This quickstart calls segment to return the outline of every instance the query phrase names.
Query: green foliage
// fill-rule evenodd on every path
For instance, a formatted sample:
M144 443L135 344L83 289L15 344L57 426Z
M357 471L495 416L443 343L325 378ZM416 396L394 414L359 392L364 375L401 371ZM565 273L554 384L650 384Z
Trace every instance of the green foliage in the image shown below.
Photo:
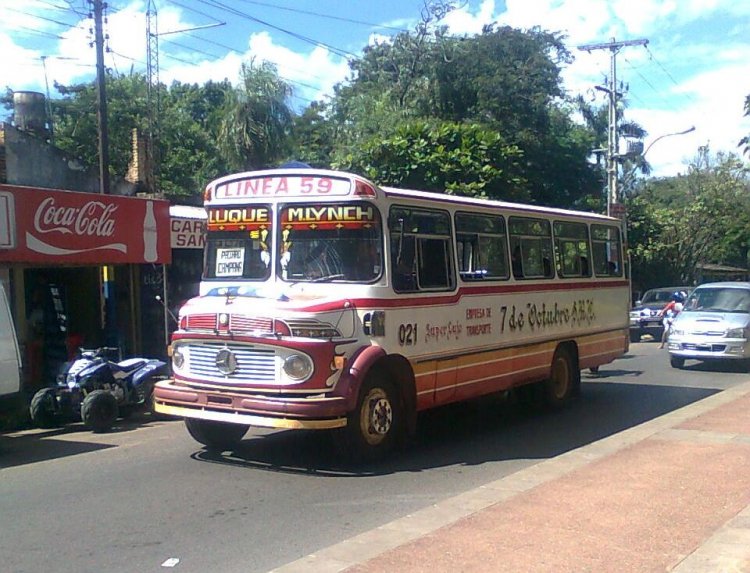
M334 162L334 167L359 173L382 185L405 187L468 196L520 201L529 201L530 191L520 172L521 152L516 146L506 143L500 135L483 127L452 122L433 122L414 121L401 124L389 136L373 137L363 142L357 150L340 157Z
M473 151L487 145L489 134L505 145L514 148L512 165L506 163L512 155L502 154L491 159L489 170L495 165L503 174L479 178L472 172L466 172L466 187L470 194L519 198L533 203L567 207L601 207L601 177L598 169L587 161L593 142L589 128L574 123L571 110L560 104L563 94L559 67L571 59L560 36L536 29L522 31L507 27L500 28L488 27L480 35L472 37L449 37L442 28L422 24L414 32L398 34L392 41L368 47L360 60L352 63L353 80L337 88L329 116L336 137L333 146L337 164L366 169L377 178L409 182L413 187L448 189L446 181L460 182L463 173L437 178L436 170L423 164L423 154L409 162L385 152L382 147L399 139L394 130L423 123L433 126L464 124L474 129L461 134L464 147ZM483 137L472 146L464 139L475 134ZM427 137L424 141L438 145L441 137ZM420 146L417 133L406 139ZM480 154L473 156L472 163L480 160ZM376 153L367 159L363 153ZM396 160L395 168L387 162Z
M293 121L293 114L287 102L292 93L291 87L279 77L275 66L268 62L257 63L252 62L242 64L240 85L228 93L223 109L219 137L222 152L226 155L231 168L235 170L259 169L271 167L285 157L288 152L289 136Z
M143 74L107 75L106 82L110 167L110 174L122 176L127 172L132 146L132 129L137 128L146 133L148 126L148 112L147 85ZM57 90L62 94L62 98L51 102L54 130L54 141L57 146L91 166L98 164L98 144L97 91L95 82L70 86L56 85Z
M320 102L314 102L305 109L301 115L294 118L294 124L291 134L290 147L292 151L289 158L305 162L314 167L325 168L330 168L332 154L334 149L336 139L335 132L335 125L325 117L326 110L324 104Z
M750 170L735 155L717 154L715 161L709 156L707 148L703 148L700 157L693 162L687 175L649 181L642 192L628 201L628 238L630 245L634 283L644 288L669 284L693 284L697 278L696 265L703 263L715 263L747 267L750 247Z
M739 143L740 147L744 146L743 150L744 154L749 155L750 157L750 134L741 139ZM745 112L745 117L750 117L750 94L746 98L744 106Z

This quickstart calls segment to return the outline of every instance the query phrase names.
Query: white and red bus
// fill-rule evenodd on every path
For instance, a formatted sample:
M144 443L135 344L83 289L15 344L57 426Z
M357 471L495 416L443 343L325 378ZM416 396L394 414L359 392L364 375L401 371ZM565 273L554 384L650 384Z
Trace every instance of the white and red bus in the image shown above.
M174 378L157 384L154 397L157 412L184 417L189 434L209 448L228 449L241 440L249 427L316 429L336 429L354 453L371 458L386 452L403 436L414 430L418 413L436 406L529 385L551 406L560 406L579 391L581 368L595 369L625 354L628 344L630 285L623 271L624 260L619 221L602 215L378 186L353 174L313 169L278 169L229 175L211 182L204 193L208 219L204 270L199 295L182 307L170 347Z

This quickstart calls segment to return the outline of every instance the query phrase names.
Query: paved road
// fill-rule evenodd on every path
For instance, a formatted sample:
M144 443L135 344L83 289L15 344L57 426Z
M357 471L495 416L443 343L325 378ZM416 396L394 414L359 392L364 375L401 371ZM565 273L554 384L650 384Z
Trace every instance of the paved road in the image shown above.
M60 431L31 431L0 436L0 551L7 571L161 571L176 560L175 572L264 572L319 549L580 446L629 428L746 380L749 376L739 370L692 367L682 371L670 369L665 354L652 343L633 344L630 355L603 369L599 378L585 377L582 398L565 411L549 414L529 413L495 400L445 408L422 417L417 443L405 453L375 467L351 468L337 460L324 433L253 432L234 453L215 457L203 451L187 435L180 422L136 418L107 435L94 435L75 425Z

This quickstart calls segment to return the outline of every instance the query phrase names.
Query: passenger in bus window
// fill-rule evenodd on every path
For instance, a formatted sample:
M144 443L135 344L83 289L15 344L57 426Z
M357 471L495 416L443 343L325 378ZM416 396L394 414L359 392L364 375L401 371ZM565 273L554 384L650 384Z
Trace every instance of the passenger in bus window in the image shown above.
M414 263L415 259L415 244L414 237L404 237L401 248L400 249L398 241L394 241L395 248L392 268L393 274L393 286L396 291L411 291L416 290L415 267Z
M377 277L380 273L380 255L376 244L371 241L365 240L358 240L353 251L355 257L348 265L347 279L359 281L370 281Z
M316 247L313 248L305 261L305 273L306 277L311 279L328 278L342 278L342 269L341 260L336 250L329 242L321 240Z
M587 277L590 276L588 261L588 258L585 256L580 256L580 272L581 276Z
M523 276L522 261L520 245L516 245L513 250L512 255L512 264L513 274L515 278L522 278Z

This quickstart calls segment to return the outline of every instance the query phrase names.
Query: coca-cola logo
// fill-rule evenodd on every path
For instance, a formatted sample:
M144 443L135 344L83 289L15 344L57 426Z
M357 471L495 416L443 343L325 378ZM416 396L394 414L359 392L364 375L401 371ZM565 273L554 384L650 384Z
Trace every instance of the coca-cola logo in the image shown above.
M127 254L128 248L126 244L112 240L115 233L115 223L114 214L118 207L114 204L93 200L87 202L80 206L58 205L54 197L47 197L37 207L33 220L34 233L27 230L25 234L27 248L38 253L51 256L68 256L95 251L112 250ZM52 239L43 239L39 236L51 233L71 236L71 240L58 239L61 244L53 244L59 242ZM77 237L84 237L111 239L108 241L91 241L87 243L68 244Z
M115 222L113 215L117 208L115 204L106 204L100 201L89 201L80 207L62 206L57 205L54 197L48 197L39 204L34 217L34 229L41 234L53 232L58 232L64 234L74 234L82 236L111 237L115 230Z

